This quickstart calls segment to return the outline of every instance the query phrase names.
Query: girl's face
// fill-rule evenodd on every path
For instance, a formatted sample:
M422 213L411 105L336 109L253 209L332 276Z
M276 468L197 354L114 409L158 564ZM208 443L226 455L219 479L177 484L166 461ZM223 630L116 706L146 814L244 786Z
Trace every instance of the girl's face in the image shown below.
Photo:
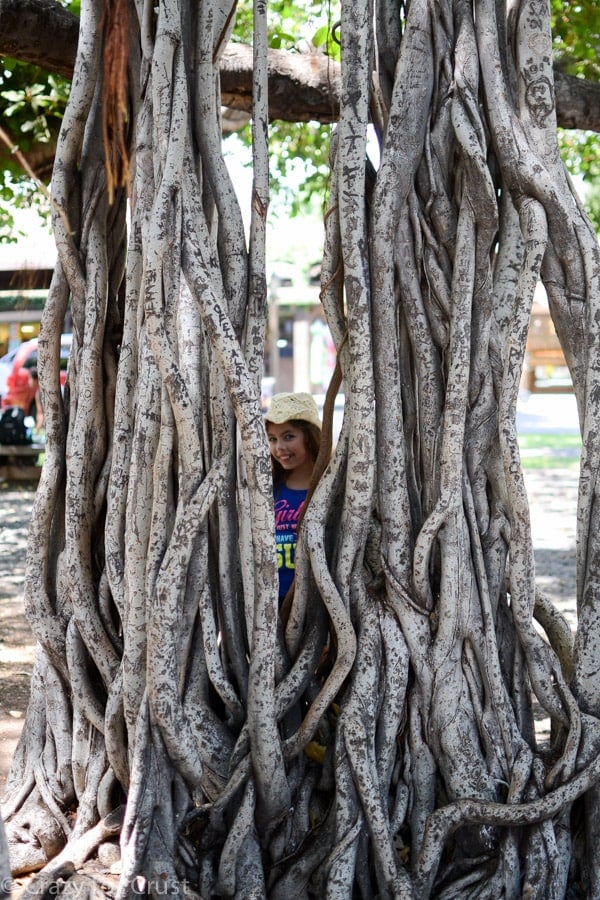
M314 461L308 449L304 432L301 428L289 423L278 424L266 422L269 447L271 454L283 468L286 474L293 472L297 475L306 471L309 478L312 471Z

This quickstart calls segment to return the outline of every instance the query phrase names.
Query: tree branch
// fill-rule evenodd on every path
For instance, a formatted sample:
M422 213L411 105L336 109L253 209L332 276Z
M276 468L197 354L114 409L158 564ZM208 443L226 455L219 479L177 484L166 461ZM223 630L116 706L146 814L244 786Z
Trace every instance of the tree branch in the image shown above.
M338 63L321 54L313 53L292 53L285 51L269 50L268 59L269 93L269 118L296 122L309 121L332 122L337 121L339 110L340 78L340 68ZM222 59L220 72L222 100L224 106L251 113L252 67L252 48L246 45L230 43L226 49Z
M54 0L0 0L0 54L39 65L45 69L68 77L72 75L78 39L79 20ZM284 51L270 50L268 63L269 83L269 118L297 122L314 120L322 122L336 121L338 116L340 75L337 63L318 53L292 53ZM565 75L554 70L558 126L600 132L600 84ZM226 48L221 65L222 105L241 111L251 113L252 67L252 49L245 45L232 43Z
M68 77L72 76L77 48L79 29L79 19L54 0L0 0L0 55L16 58L20 61L38 65L48 71Z
M593 82L563 74L555 68L554 73L558 125L563 128L588 130L600 133L600 83Z

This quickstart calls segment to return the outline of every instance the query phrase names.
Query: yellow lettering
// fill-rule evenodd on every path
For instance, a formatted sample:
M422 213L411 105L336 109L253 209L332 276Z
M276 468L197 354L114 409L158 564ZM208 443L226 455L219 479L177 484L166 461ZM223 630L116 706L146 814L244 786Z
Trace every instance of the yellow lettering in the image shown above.
M290 569L295 569L295 565L292 558L293 543L287 543L284 545L285 559L285 568Z

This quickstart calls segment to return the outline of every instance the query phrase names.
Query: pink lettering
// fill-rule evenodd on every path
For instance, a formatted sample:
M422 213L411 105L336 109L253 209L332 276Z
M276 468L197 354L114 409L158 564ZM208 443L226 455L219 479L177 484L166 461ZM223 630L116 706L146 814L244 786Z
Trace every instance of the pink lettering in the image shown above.
M275 520L276 528L279 528L284 525L291 525L293 529L297 525L304 502L301 503L299 507L296 508L290 507L289 503L284 498L275 502Z

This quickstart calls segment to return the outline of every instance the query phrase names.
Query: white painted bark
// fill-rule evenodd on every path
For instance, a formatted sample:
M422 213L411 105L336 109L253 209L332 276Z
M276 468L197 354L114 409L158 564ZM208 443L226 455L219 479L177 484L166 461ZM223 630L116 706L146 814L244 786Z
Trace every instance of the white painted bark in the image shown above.
M26 607L38 644L29 711L3 804L14 872L45 868L38 890L70 874L51 859L82 861L113 811L123 805L121 898L141 876L154 896L193 888L200 896L291 897L564 896L572 880L595 897L600 877L597 807L599 714L597 582L599 253L556 154L547 10L535 0L515 4L505 22L492 0L413 0L406 15L397 0L342 2L341 115L331 150L332 188L326 220L322 299L338 354L346 398L343 428L333 453L325 452L301 526L294 598L278 617L270 466L258 396L266 322L265 231L268 199L266 3L255 2L253 207L248 244L220 146L219 61L231 28L233 8L226 0L135 2L130 7L130 221L122 189L108 205L101 136L102 10L99 0L84 0L82 40L53 183L59 260L41 331L40 376L47 426L47 453L30 529ZM578 543L580 629L576 638L536 588L527 496L520 467L515 411L533 290L542 277L573 374L584 437ZM61 398L57 362L60 330L68 304L74 319L74 340L67 391ZM552 718L552 746L537 746L532 709L534 697ZM376 173L365 157L368 118L378 127L382 160Z

